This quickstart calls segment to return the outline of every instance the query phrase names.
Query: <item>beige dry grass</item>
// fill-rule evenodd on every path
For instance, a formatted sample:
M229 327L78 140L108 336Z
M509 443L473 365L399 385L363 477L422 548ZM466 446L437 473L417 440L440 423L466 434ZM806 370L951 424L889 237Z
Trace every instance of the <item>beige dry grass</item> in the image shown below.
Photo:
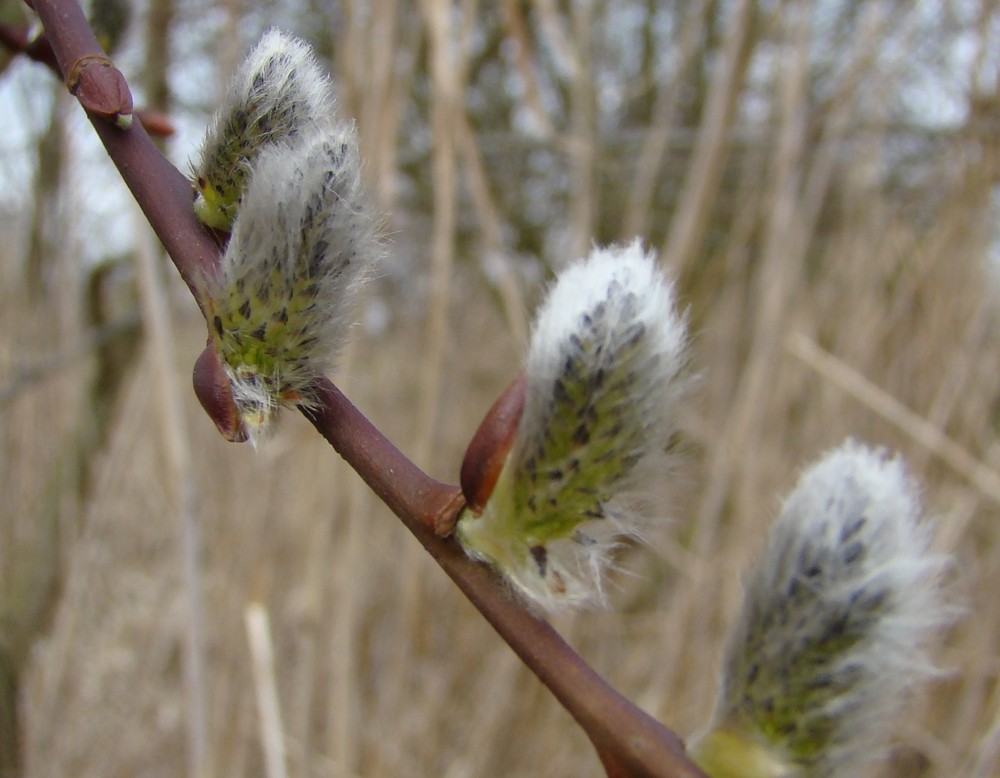
M525 144L563 156L576 195L563 204L566 246L641 224L663 243L691 311L699 382L686 408L677 470L663 477L665 523L646 546L627 550L612 610L558 619L559 630L621 691L685 736L696 732L710 714L723 638L740 600L740 578L802 464L849 435L900 450L924 485L927 505L940 519L939 546L958 559L956 588L972 615L943 638L938 660L953 672L917 696L898 726L900 742L882 776L990 776L1000 773L1000 605L999 506L992 488L1000 462L995 411L1000 357L996 279L986 259L991 235L990 189L997 174L995 138L969 129L929 145L919 185L892 187L882 177L890 130L877 98L892 93L905 73L873 64L872 53L892 25L916 24L906 13L870 24L845 50L842 77L822 107L807 93L808 17L777 13L757 20L753 35L773 41L800 64L759 85L773 114L764 137L732 135L733 108L754 43L728 39L736 69L706 84L706 118L693 154L704 170L672 177L688 210L657 206L648 168L665 164L672 128L648 122L640 170L612 144L598 148L593 82L573 66L588 60L580 35L600 20L565 17L553 2L504 3L500 35L544 49L568 74L568 116L550 115L532 80L547 62L535 49L513 63L528 83L523 100L547 135ZM0 584L5 594L39 591L33 580L59 584L50 627L31 647L22 695L28 776L173 776L184 774L191 700L184 694L187 624L176 457L185 456L201 538L205 625L205 775L269 775L256 704L258 685L244 617L252 603L265 608L287 769L291 776L599 776L587 740L396 522L303 420L291 413L259 453L222 442L185 387L204 333L193 304L169 276L182 419L165 419L151 338L123 386L105 446L83 452L91 477L80 499L77 446L89 412L85 388L94 364L85 358L30 384L0 409ZM490 134L461 111L469 73L460 67L453 80L436 64L437 82L385 63L395 53L416 63L414 23L443 24L444 3L427 0L418 13L384 0L372 15L347 16L352 33L378 41L369 52L339 47L336 66L398 228L393 252L409 260L407 278L381 279L376 290L392 311L387 331L360 331L337 382L385 433L437 477L455 481L464 445L487 407L517 369L525 308L538 296L514 257L507 171ZM26 298L16 255L1 254L0 359L4 381L41 354L64 353L78 342L77 275L71 249L61 258L59 287L39 301ZM414 79L438 95L436 185L447 186L421 211L399 191L397 139L379 121L395 127ZM828 370L804 344L911 414L895 416ZM650 116L681 122L669 89ZM171 423L183 423L189 440L180 456L168 434ZM964 453L957 462L928 440L928 430ZM586 186L600 175L609 186L596 197ZM6 609L2 625L9 637L19 626ZM685 40L705 21L692 10ZM497 261L486 275L478 261L486 251ZM373 18L400 25L375 34ZM44 552L58 529L58 556ZM681 230L665 238L674 212Z

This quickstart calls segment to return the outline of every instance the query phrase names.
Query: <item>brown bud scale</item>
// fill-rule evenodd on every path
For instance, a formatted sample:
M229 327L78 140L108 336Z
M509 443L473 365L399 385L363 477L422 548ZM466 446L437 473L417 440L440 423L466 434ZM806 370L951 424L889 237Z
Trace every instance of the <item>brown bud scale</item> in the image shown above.
M475 515L480 515L493 492L494 488L517 436L518 425L524 410L526 393L526 377L522 370L488 411L472 439L464 457L460 475L460 482L470 511Z
M244 442L249 438L242 422L233 397L231 384L217 352L210 341L196 362L193 373L193 383L195 392L204 409L225 439L230 442Z

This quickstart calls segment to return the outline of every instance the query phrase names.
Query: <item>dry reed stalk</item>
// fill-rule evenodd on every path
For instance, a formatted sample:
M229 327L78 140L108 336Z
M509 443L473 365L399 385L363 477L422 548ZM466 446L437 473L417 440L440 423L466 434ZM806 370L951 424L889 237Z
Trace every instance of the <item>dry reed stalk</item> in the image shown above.
M342 554L343 559L338 584L339 606L335 619L335 642L339 644L339 650L334 654L333 667L334 686L331 697L331 714L334 718L332 732L335 754L341 770L350 773L361 770L361 759L365 743L363 717L371 711L364 703L364 691L360 682L363 676L363 666L359 648L362 644L363 603L361 583L372 567L371 557L374 550L368 540L363 518L373 511L372 501L360 480L355 478L348 483L345 516L347 523L346 530L347 535Z
M567 148L570 183L567 253L563 260L570 261L586 256L593 241L597 203L595 193L596 185L595 170L597 149L596 128L596 96L591 65L593 50L593 20L596 10L596 0L577 0L570 9L572 35L571 56L572 67L569 76L569 122Z
M511 652L501 649L490 657L490 671L471 681L476 685L467 692L472 699L489 700L489 704L482 704L474 707L465 727L468 737L466 742L464 770L456 768L449 773L459 778L465 775L487 775L498 757L494 752L499 743L496 738L496 733L502 731L517 717L520 706L517 678L522 668L516 656Z
M318 610L315 618L332 620L329 642L324 644L331 659L331 690L328 703L328 746L343 773L350 774L360 770L364 742L361 723L364 714L361 657L363 605L363 581L374 566L372 556L375 549L368 539L366 516L370 515L373 507L362 482L356 478L345 479L346 471L337 467L334 491L346 491L343 508L338 518L345 536L336 554L328 541L318 546L324 553L316 555L316 573L328 579L325 588L332 594L316 603L336 604L333 612ZM356 362L358 343L354 340L343 356L341 372L349 376ZM330 559L338 556L337 575L330 576ZM330 538L329 529L323 528L325 537ZM322 584L317 579L316 589Z
M66 173L72 148L68 141L66 105L57 91L44 134L25 143L37 156L35 178L38 191L29 194L35 210L27 216L25 257L20 259L9 241L3 253L12 266L4 269L10 283L4 288L5 328L11 347L0 350L6 398L0 402L13 401L0 426L4 428L0 467L5 475L0 487L5 497L0 520L0 718L0 774L18 776L27 770L29 730L24 703L33 657L48 632L63 593L67 548L84 523L78 498L90 489L93 473L86 456L86 442L95 439L99 427L79 387L88 378L66 346L76 342L85 319L81 310L82 274L73 261L77 254L74 236L79 216L64 206ZM12 380L13 365L41 351L62 355L63 374L35 385L33 394L14 398L32 384L24 384L24 373ZM52 447L38 446L39 439L53 441Z
M365 29L364 24L367 3L356 0L348 0L341 4L341 23L336 45L331 54L335 66L334 70L343 76L338 91L339 110L346 116L359 116L359 106L363 101L365 74L369 61L361 41L368 41L371 32Z
M219 72L220 76L216 84L216 104L222 99L229 79L234 72L245 55L246 42L242 35L240 22L246 15L246 0L219 0L223 13L223 34L219 37L220 55L218 59Z
M173 346L174 329L162 280L157 269L158 251L154 236L137 208L133 208L136 260L144 319L152 353L155 382L159 389L160 417L168 471L166 479L170 496L170 512L176 517L179 530L178 554L180 558L186 615L185 623L184 682L187 705L187 747L189 775L199 777L209 775L211 733L209 726L206 692L206 642L204 620L204 591L201 566L201 533L196 508L196 496L191 461L191 449L186 426Z
M970 616L959 627L960 638L956 643L948 666L955 669L956 698L940 707L933 717L939 724L941 741L950 744L951 760L943 763L938 771L940 775L970 775L980 764L985 765L995 758L988 753L992 746L987 739L992 728L991 718L1000 705L997 683L997 647L1000 642L1000 623L992 616L994 604L992 594L1000 585L1000 547L994 545L979 555L960 548L963 570L960 586L969 592ZM966 489L965 503L979 502L981 495L976 490ZM993 462L1000 458L1000 444L993 444ZM978 543L977 537L982 531L982 526L973 528L972 543ZM987 518L987 522L996 522L995 513Z
M243 614L246 603L237 603L235 598L215 607L225 615L224 623L213 624L213 631L226 659L213 667L211 699L218 710L234 711L234 715L221 717L214 729L215 741L213 751L216 762L215 769L222 765L234 775L247 775L251 764L258 762L261 751L257 717L255 713L254 686L251 670L246 667L246 626ZM246 567L233 565L226 573L244 572Z
M399 146L398 139L402 117L403 96L407 94L416 69L403 64L404 57L413 58L414 42L406 37L401 27L402 10L397 0L376 0L371 5L370 24L361 39L368 42L370 49L366 55L367 68L355 75L363 78L358 118L360 133L359 138L361 157L370 168L377 193L379 207L385 214L395 213L399 181L398 160ZM338 40L342 41L349 33L346 29Z
M996 775L1000 760L1000 694L996 682L996 647L1000 638L995 620L975 618L969 630L971 635L965 650L969 661L961 668L969 691L955 708L949 733L954 743L969 735L968 755L961 767L953 770L953 774L967 775L971 778L988 778ZM988 561L989 572L983 572L978 582L980 591L996 592L997 572L1000 562L1000 552L995 545ZM994 444L991 460L1000 461L1000 444ZM991 692L984 692L981 699L975 690L989 688L992 682ZM976 658L992 657L993 661L976 663Z
M671 78L664 79L657 90L650 127L645 134L639 154L634 180L629 188L629 196L624 225L620 235L621 240L628 240L635 236L645 235L649 229L652 216L652 206L655 190L661 176L671 134L675 129L676 117L688 69L697 51L698 42L706 35L707 3L695 3L689 10L678 33Z
M905 406L889 394L877 387L848 365L820 348L799 333L788 336L787 347L793 354L907 435L920 445L932 453L991 500L1000 504L1000 478L994 470L946 435L942 430Z
M970 314L968 323L959 337L954 353L949 355L941 374L941 379L928 406L925 419L933 427L943 431L957 414L964 398L974 391L977 368L982 366L982 354L987 353L996 322L996 307L993 300L980 294L969 300ZM919 471L926 469L927 460L934 455L922 447L910 457L911 467ZM996 462L990 462L987 455L986 460L991 470L995 470ZM965 296L969 296L969 290L960 290Z
M961 549L963 539L968 537L976 529L974 519L980 518L984 507L981 489L963 488L956 497L956 502L948 508L949 520L939 529L938 538L940 547L952 552ZM1000 442L994 441L989 446L982 460L993 472L1000 472Z
M168 751L177 771L184 771L183 714L170 734L147 727L140 738L123 735L160 705L175 703L183 711L179 678L163 679L164 659L179 647L183 624L175 536L159 518L172 497L164 490L157 424L151 424L156 393L151 352L147 352L125 394L104 453L99 459L82 531L67 550L65 587L56 621L45 647L45 655L53 661L47 672L37 674L30 698L32 716L44 716L48 726L31 730L29 741L36 760L56 774L68 772L106 774L111 763L127 766L140 750L146 760L157 761Z
M839 155L848 137L851 120L858 118L859 89L863 86L891 83L894 73L881 73L878 79L871 78L870 71L879 49L879 41L885 38L893 19L872 6L863 15L859 23L860 31L848 59L848 64L827 104L818 148L809 152L809 163L804 172L799 210L795 218L797 229L795 235L805 243L795 248L802 257L816 233L818 221L824 205L828 201ZM804 138L808 134L808 128L804 125L799 128ZM807 63L799 64L807 70ZM780 236L773 236L775 240L780 240ZM913 31L912 23L907 29Z
M555 131L552 118L544 106L536 72L536 55L526 21L519 3L514 0L503 0L502 7L507 37L515 43L514 52L515 66L524 89L524 104L537 125L537 132L544 138L551 138Z
M258 725L261 744L264 753L267 778L288 778L285 762L285 736L282 725L275 673L275 662L269 616L264 606L256 602L251 602L245 607L244 616L248 643L252 659L253 680L257 703Z
M719 54L720 64L712 79L691 159L678 198L679 206L672 219L667 240L660 252L668 265L680 273L684 273L699 254L714 199L718 192L725 163L729 154L734 115L753 47L751 24L756 5L752 0L737 0L725 42Z
M997 775L1000 764L1000 704L995 698L993 701L992 718L982 735L972 742L969 757L969 762L964 768L956 769L954 773L967 776L971 778L990 778Z
M551 53L557 70L563 76L571 79L575 77L580 65L575 56L575 47L572 39L564 28L562 20L563 15L553 0L532 0L532 4L539 20L538 33Z
M463 87L462 75L467 67L457 56L466 53L465 46L456 44L456 31L452 25L453 9L449 0L423 0L421 7L431 48L430 74L433 88L431 124L432 138L433 214L430 291L420 391L417 410L414 460L426 466L435 447L435 431L439 415L440 392L448 325L448 312L451 299L451 279L455 256L457 178L456 165L457 151L455 118L461 109Z
M13 403L20 395L37 388L38 384L48 380L56 374L72 368L77 360L89 357L100 348L119 335L136 331L140 321L139 316L129 315L87 332L68 346L60 348L56 354L32 362L13 371L13 375L0 388L0 410Z
M336 755L337 774L350 775L362 743L355 730L358 714L356 704L345 705L344 701L354 701L358 698L357 684L359 673L352 670L358 639L357 607L358 587L350 585L354 576L367 567L366 546L351 541L368 511L356 503L357 479L344 479L348 472L339 465L330 470L327 463L317 459L310 473L301 473L301 483L291 490L289 512L306 516L332 516L334 526L342 526L348 540L338 545L328 522L314 520L304 529L303 578L299 619L301 627L289 704L288 731L295 739L295 762L290 765L295 773L300 773L325 753ZM356 362L357 342L350 339L339 361L339 371L349 376ZM328 492L334 496L331 504L316 498L315 483L328 483ZM333 664L331 690L327 695L317 679L323 677L328 664ZM317 715L324 725L317 743L313 737ZM293 495L302 495L303 500L293 502Z
M528 340L527 311L518 281L514 273L511 258L504 252L500 215L491 194L488 177L476 137L464 112L458 111L456 118L456 132L465 167L467 184L483 235L483 247L487 256L480 258L480 264L488 270L487 276L498 290L510 336L520 350L526 348Z
M430 74L432 86L431 125L432 139L433 214L430 285L416 408L413 460L428 468L435 453L444 365L445 346L448 335L448 313L451 300L451 279L455 257L457 190L455 117L460 109L463 85L461 77L466 65L457 59L466 49L456 43L452 3L448 0L422 0L420 5L430 49ZM400 581L404 627L396 648L392 674L396 681L392 686L399 691L398 705L405 705L409 692L410 667L426 615L421 581L424 559L417 546L408 542L404 547L400 573Z

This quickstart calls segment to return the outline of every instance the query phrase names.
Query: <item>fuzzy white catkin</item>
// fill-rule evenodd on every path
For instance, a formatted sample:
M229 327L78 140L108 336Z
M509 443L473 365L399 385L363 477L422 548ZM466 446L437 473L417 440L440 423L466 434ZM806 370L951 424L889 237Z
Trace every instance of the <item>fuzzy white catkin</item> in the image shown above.
M917 491L901 460L849 440L806 471L787 500L746 583L745 601L728 647L712 731L693 751L712 778L774 778L787 775L825 777L858 775L865 764L879 757L910 687L935 672L925 652L931 637L952 619L940 591L946 559L930 553L931 525L922 521Z
M656 266L655 254L645 252L637 240L629 245L599 248L560 274L538 312L526 362L526 399L515 442L492 495L481 516L463 516L457 535L469 553L495 566L519 593L545 611L604 601L602 578L613 551L623 537L637 535L641 517L636 495L653 477L664 474L666 454L675 425L674 406L684 387L682 373L688 357L685 320L676 312L673 289Z
M210 330L231 383L237 408L252 440L263 429L280 403L309 404L312 379L329 369L350 328L354 298L380 251L376 222L361 180L361 169L353 126L344 124L297 139L295 144L275 144L260 153L217 278L208 283Z
M309 45L279 30L273 29L267 32L245 58L230 81L222 103L214 113L194 166L196 186L195 211L205 224L227 230L234 220L255 160L263 149L335 120L335 100L329 80Z

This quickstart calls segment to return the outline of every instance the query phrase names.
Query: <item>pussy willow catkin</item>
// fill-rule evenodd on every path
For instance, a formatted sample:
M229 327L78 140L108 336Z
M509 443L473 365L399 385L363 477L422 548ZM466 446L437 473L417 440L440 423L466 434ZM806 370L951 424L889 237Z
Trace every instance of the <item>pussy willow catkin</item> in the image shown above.
M311 380L329 368L349 329L355 294L379 251L377 225L362 186L360 166L353 128L346 124L301 136L295 144L278 143L260 152L217 277L207 283L207 309L211 339L230 381L239 419L247 436L255 442L282 403L309 405Z
M661 469L674 425L673 405L681 393L686 355L686 326L675 309L673 289L656 267L655 258L635 242L627 246L598 249L560 274L542 306L535 323L526 364L526 400L513 447L481 516L465 515L459 522L456 535L469 553L495 566L516 590L546 611L603 599L602 575L620 538L635 534L640 516L627 497Z
M780 776L814 776L818 778L855 775L866 762L878 759L909 687L934 671L924 652L931 636L949 621L950 613L939 592L945 560L929 552L931 527L921 520L916 485L907 477L902 461L849 440L805 472L786 502L746 583L745 600L726 653L722 686L711 731L692 749L697 760L712 778L776 778Z
M222 104L215 113L194 165L195 195L195 212L204 224L227 231L232 225L256 159L263 149L334 121L334 99L329 80L307 44L279 30L269 30L246 57L231 80Z

